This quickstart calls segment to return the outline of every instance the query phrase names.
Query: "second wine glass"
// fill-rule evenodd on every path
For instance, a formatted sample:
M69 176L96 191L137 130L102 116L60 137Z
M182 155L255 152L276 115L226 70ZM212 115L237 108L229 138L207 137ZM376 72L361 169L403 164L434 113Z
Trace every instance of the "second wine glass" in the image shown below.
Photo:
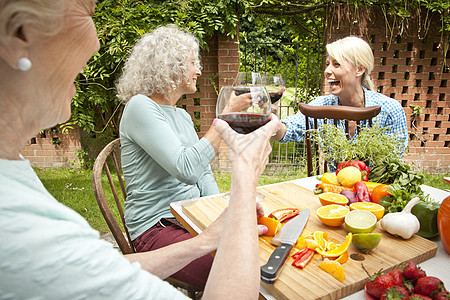
M257 129L270 121L271 111L271 102L269 96L265 87L261 86L223 86L220 91L216 107L216 113L217 117L226 121L232 129L241 134L247 134Z
M272 104L278 102L281 98L285 90L285 87L283 79L281 74L269 74L267 73L262 75L262 83L266 88L270 96Z
M254 72L238 72L233 83L233 86L261 86L262 84L262 77L260 73Z

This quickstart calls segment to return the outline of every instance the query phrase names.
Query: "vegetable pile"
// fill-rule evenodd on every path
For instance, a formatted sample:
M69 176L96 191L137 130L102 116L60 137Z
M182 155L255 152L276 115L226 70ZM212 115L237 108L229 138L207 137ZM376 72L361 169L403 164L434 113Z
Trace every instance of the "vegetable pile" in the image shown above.
M443 282L439 278L431 276L427 276L426 272L420 268L412 261L407 261L403 266L403 270L394 270L386 274L380 271L370 277L365 286L366 293L377 299L428 299L439 300L450 299L450 294L446 289Z
M382 205L385 209L385 214L402 212L412 198L419 197L418 203L412 208L411 213L416 216L420 224L417 234L426 238L433 238L438 235L437 220L437 214L439 210L440 203L433 201L429 196L424 194L420 187L424 182L424 176L413 171L410 166L405 164L397 157L390 156L377 164L370 168L362 161L355 160L345 161L339 164L335 175L331 173L326 173L320 178L321 183L316 186L314 193L318 194L328 192L339 193L345 196L349 199L349 205L356 202L373 202ZM360 170L360 178L355 175L355 169ZM367 178L370 181L363 181ZM350 168L353 168L350 173Z

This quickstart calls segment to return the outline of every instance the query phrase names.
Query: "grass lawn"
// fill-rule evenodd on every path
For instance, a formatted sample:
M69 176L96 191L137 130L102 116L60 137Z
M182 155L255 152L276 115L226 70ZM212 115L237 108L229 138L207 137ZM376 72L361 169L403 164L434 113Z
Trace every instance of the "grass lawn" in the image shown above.
M91 170L79 169L36 169L37 174L47 189L57 200L78 212L87 220L92 227L102 233L108 232L109 230L100 211L93 193L91 178ZM288 173L269 175L262 175L259 181L259 185L263 185L306 177L305 173ZM425 184L431 186L441 189L448 189L449 185L443 181L442 177L450 177L450 174L434 175L425 174ZM230 189L231 178L230 174L222 174L216 173L215 175L220 191L225 192ZM113 203L113 197L108 188L105 192L107 198ZM105 175L104 182L104 186L108 185L107 180Z

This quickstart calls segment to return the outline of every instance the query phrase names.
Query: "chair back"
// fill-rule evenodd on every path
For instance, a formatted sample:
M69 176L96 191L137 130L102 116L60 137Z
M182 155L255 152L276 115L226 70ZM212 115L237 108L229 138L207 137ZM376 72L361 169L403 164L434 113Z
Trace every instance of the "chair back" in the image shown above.
M94 193L96 200L109 228L113 235L122 253L125 254L135 253L134 247L125 223L121 197L125 202L126 194L125 185L122 176L122 172L120 162L118 158L120 158L120 138L117 138L105 146L98 155L93 166L92 181ZM119 225L105 196L102 183L102 175L104 169L115 201L126 236L125 237ZM194 287L186 283L168 276L165 280L176 288L180 288L186 290L187 295L192 299L198 299L201 291ZM108 166L108 160L112 161L119 184L120 193L118 193Z
M93 166L92 181L94 193L98 204L107 224L113 235L120 249L123 254L129 254L135 252L132 242L125 223L122 203L126 198L126 194L124 182L122 176L122 172L118 158L120 158L120 138L117 138L104 147L97 157ZM102 175L104 169L115 201L126 236L125 237L119 225L105 196L102 181ZM113 177L109 169L108 160L112 161L119 184L120 193L117 192L116 185L114 184Z
M311 139L310 130L311 129L318 129L318 119L329 120L334 119L334 125L338 124L339 120L344 120L345 124L345 130L347 138L350 138L349 125L349 121L356 121L357 128L361 126L361 121L368 120L369 126L372 126L372 118L378 115L381 110L381 106L364 107L364 108L348 106L336 105L314 106L303 103L299 103L299 110L305 117L306 132L305 137L307 156L307 162L308 176L319 175L320 171L320 166L318 163L314 164L312 159L319 156L319 146L317 143L313 143L313 148ZM313 118L313 128L310 128L309 118ZM323 167L325 173L327 170L327 163L325 160Z

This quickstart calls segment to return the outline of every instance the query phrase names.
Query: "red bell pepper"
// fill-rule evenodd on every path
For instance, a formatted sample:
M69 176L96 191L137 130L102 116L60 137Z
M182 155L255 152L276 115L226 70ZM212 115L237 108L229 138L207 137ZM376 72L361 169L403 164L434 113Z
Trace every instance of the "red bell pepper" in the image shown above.
M364 181L368 181L368 176L370 172L370 168L362 161L356 160L352 160L348 161L345 161L339 164L336 170L336 176L339 172L339 171L346 167L351 166L353 166L357 168L361 171L362 179Z
M361 180L354 185L355 191L355 195L358 200L358 202L369 202L371 201L370 196L370 194L366 184L364 184Z
M315 251L311 249L307 248L306 248L299 252L298 252L292 256L294 259L293 263L291 264L294 266L302 269L310 262L313 257L315 253Z
M299 213L300 210L296 208L283 208L285 209L280 209L272 212L268 217L271 218L273 218L279 221L280 223L291 218L295 216Z

